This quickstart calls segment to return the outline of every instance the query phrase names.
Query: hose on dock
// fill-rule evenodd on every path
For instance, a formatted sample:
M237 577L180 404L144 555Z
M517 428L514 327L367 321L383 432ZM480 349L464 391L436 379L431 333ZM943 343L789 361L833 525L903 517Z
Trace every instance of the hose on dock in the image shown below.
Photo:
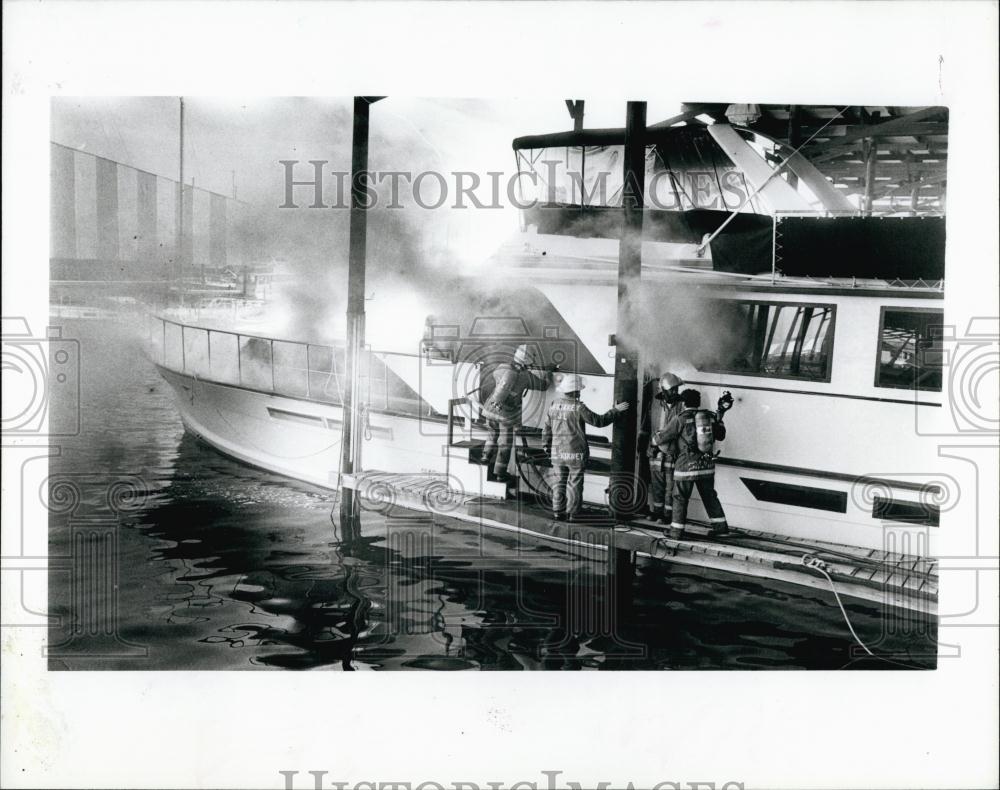
M828 582L842 613L849 630L857 643L872 657L877 657L858 636L851 623L832 579L826 569L826 565L823 561L816 557L811 555L803 555L802 561L805 566L813 569L821 573Z
M803 565L820 573L827 581L843 616L845 622L853 638L864 650L870 657L911 670L913 667L875 653L859 638L850 620L834 583L827 570L826 563L812 555L806 554L801 557Z
M754 541L777 544L791 548L797 548L810 550L810 556L821 554L845 560L851 563L866 565L882 569L884 562L868 557L863 557L825 547L819 547L787 539L783 537L775 538L756 535L740 534L740 530L732 528L726 538L731 544L733 540ZM909 575L914 576L930 581L935 579L934 574L914 569L908 571Z

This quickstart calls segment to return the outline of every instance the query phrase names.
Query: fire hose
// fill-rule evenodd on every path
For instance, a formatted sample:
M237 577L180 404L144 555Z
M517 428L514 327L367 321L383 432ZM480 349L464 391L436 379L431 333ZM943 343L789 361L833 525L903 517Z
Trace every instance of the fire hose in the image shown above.
M826 563L812 555L806 554L801 557L803 565L822 574L828 583L848 628L855 641L862 647L867 654L873 658L908 669L913 668L905 664L875 653L859 638L850 620L833 581L828 572Z

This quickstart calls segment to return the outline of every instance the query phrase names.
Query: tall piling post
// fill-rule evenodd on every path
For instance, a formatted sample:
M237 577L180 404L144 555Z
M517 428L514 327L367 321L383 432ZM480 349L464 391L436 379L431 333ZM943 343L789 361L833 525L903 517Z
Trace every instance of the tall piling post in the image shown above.
M184 246L184 204L183 200L184 184L184 143L185 111L184 98L179 97L179 144L178 178L176 190L175 209L175 237L173 270L171 274L178 288L182 290Z
M343 428L341 448L341 475L354 473L359 466L360 452L361 419L359 378L365 334L365 307L364 302L366 267L366 232L367 228L366 193L369 179L368 168L369 116L370 105L379 99L371 97L355 97L353 107L352 163L349 241L349 255L345 363L347 384L343 394ZM357 534L359 511L354 489L341 486L341 524L345 537Z
M614 390L615 401L628 401L631 407L613 426L609 504L615 521L631 519L641 506L636 467L639 402L638 381L638 350L632 336L634 301L638 296L641 279L643 218L644 214L646 103L629 101L627 105L624 162L623 221L619 253L618 276L616 348Z

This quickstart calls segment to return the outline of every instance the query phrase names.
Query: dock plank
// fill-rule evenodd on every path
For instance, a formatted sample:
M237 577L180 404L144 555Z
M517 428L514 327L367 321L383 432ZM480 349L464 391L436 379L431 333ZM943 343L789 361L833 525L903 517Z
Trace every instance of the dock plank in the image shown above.
M937 594L936 561L932 558L892 555L883 551L803 539L790 540L778 534L735 529L725 536L712 536L706 527L698 525L686 529L684 537L678 540L669 537L656 525L643 518L631 524L617 524L605 513L591 511L578 522L555 522L548 512L527 503L448 490L445 474L398 474L373 470L344 476L344 485L363 493L375 485L393 493L389 506L434 513L481 528L496 528L516 532L531 538L556 541L572 549L583 549L588 552L618 549L661 560L779 579L819 589L830 588L827 578L802 563L804 555L821 557L838 593L876 603L926 611L935 610ZM454 497L446 510L436 511L433 500L444 492Z

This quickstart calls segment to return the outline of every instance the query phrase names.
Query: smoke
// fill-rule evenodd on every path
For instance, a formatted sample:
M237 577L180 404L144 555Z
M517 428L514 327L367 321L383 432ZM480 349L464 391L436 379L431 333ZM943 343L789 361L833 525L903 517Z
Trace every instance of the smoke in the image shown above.
M489 171L511 172L510 139L528 131L542 131L565 120L560 111L536 130L521 128L522 120L551 105L543 102L531 111L491 101L386 99L372 107L369 170L445 173L451 194L443 207L431 210L416 205L407 187L397 193L403 208L388 209L393 190L387 181L373 185L379 196L378 207L368 212L366 301L368 342L373 348L413 353L430 323L458 323L466 329L476 316L523 316L531 334L540 328L530 320L560 323L550 304L526 287L490 279L489 257L516 229L514 209L454 209L454 171L477 173L485 185ZM351 99L234 99L190 98L186 100L186 174L201 186L225 195L237 187L241 204L232 208L229 243L231 265L272 266L277 275L264 319L256 323L261 334L331 344L344 336L350 213L344 208L310 208L312 194L309 186L295 188L296 209L280 209L285 195L285 170L280 160L298 160L298 177L311 177L310 159L326 161L325 174L350 170L352 126ZM662 368L685 360L698 366L723 357L728 349L743 342L741 322L720 314L694 287L678 278L655 284L647 280L629 302L630 323L616 330L637 347L651 367ZM177 101L165 99L120 99L110 107L101 102L53 106L54 139L167 175L176 167ZM577 220L573 236L615 236L620 219L611 213ZM118 119L129 149L99 148L98 120L110 113ZM595 359L577 360L581 368L601 369ZM335 183L327 183L326 202L333 203ZM164 211L168 234L172 226L172 212Z
M679 365L698 368L724 366L738 353L746 347L746 318L737 307L713 298L711 289L692 281L691 276L676 272L658 271L655 279L647 275L642 278L639 288L626 296L625 325L607 327L608 333L616 333L626 344L638 350L643 364L652 376ZM571 235L582 238L608 238L620 235L622 219L616 214L580 216L571 224ZM676 255L679 247L645 243L644 258L647 265L653 262L671 262L669 255Z
M515 209L454 208L456 170L477 174L486 185L489 171L511 172L510 139L525 130L520 119L538 112L494 102L389 98L372 106L368 170L445 173L451 195L440 209L416 206L409 188L397 190L402 208L387 209L393 195L389 181L375 183L379 206L368 211L366 304L368 342L375 348L413 352L429 320L448 323L451 316L527 314L545 309L524 297L528 289L490 280L489 256L516 230ZM232 207L229 244L231 266L272 267L276 275L261 332L326 344L344 336L350 213L344 208L311 208L312 190L307 186L295 187L296 209L280 209L285 197L285 160L298 160L297 178L311 178L310 160L326 161L326 203L335 202L333 172L350 170L352 123L351 99L240 99L186 98L186 173L200 185L224 194L237 186L241 205ZM712 358L731 341L732 328L706 307L691 287L674 280L657 286L646 281L632 300L630 325L622 331L653 364L668 364L668 359ZM68 143L83 146L97 138L89 115L105 118L111 110L127 133L129 151L106 152L157 173L176 166L177 100L118 100L111 109L99 102L76 109L54 105L55 128ZM578 219L574 236L615 236L619 219L611 215ZM552 124L566 120L557 113Z
M370 184L378 196L377 205L367 211L366 285L367 342L377 349L415 352L427 322L440 308L441 299L479 304L483 296L461 275L480 271L484 261L517 227L510 210L454 208L454 195L438 210L419 207L408 188L393 190L389 179ZM250 261L272 262L282 274L270 297L268 330L284 337L329 343L344 337L349 243L349 211L344 208L311 209L309 188L296 187L297 209L259 208L248 211L239 231L239 244L245 244ZM487 169L501 169L510 143L506 133L483 135L491 119L469 112L466 103L428 102L399 105L390 98L372 107L368 170L374 173L435 171L446 175L452 190L455 182L447 175L456 170L478 172L485 181ZM309 126L282 130L273 137L282 142L271 158L270 190L264 205L274 206L284 194L284 168L274 166L279 159L295 159L304 164L311 159L327 159L327 203L335 202L333 171L349 172L352 117L347 105L330 110ZM321 133L338 144L334 152L309 144Z
M736 312L725 310L718 300L710 298L701 288L679 277L670 277L665 281L643 281L641 288L628 299L629 321L620 332L628 343L639 350L642 359L648 369L659 372L680 364L686 364L698 368L722 365L745 345L745 323Z
M348 217L346 211L320 210L283 210L274 208L255 211L249 215L243 242L251 246L250 260L272 265L274 279L269 296L266 321L268 330L281 337L327 344L343 334L344 314L346 306Z

